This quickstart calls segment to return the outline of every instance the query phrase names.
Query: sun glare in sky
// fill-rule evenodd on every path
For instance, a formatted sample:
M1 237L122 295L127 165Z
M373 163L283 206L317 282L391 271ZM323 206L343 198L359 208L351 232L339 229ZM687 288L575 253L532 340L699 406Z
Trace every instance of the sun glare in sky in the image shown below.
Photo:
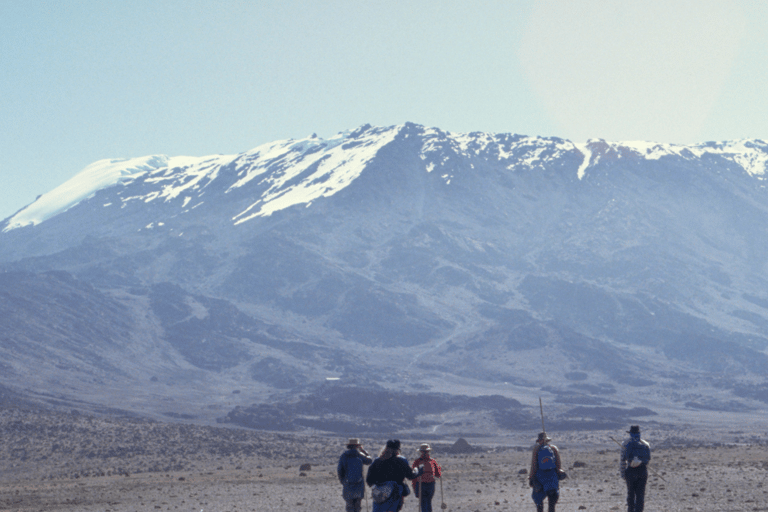
M689 142L699 137L710 112L721 92L738 52L745 25L744 13L737 3L699 1L693 2L646 1L636 2L595 0L572 2L541 0L535 4L518 51L523 68L535 94L564 133L573 139L602 138L610 140L645 140L650 136L661 142Z

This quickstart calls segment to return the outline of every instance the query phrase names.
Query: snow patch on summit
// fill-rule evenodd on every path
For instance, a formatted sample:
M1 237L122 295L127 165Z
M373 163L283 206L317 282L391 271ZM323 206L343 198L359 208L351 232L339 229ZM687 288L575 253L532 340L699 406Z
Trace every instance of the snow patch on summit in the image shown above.
M146 183L159 185L161 189L148 195L126 198L123 202L133 199L140 199L146 202L161 198L168 202L184 194L184 207L188 203L192 195L200 196L203 189L217 178L222 167L232 162L235 156L231 155L214 155L216 156L196 157L183 156L168 158L166 165L153 171L146 179Z
M387 128L370 128L349 133L341 133L328 140L312 137L296 141L292 140L269 144L256 148L243 158L252 163L241 172L245 175L230 187L229 191L242 186L267 172L264 184L270 188L255 202L233 218L237 225L256 217L265 216L298 204L310 204L318 198L331 196L343 189L356 179L381 148L393 141L402 128L402 126Z
M100 190L122 183L130 181L149 172L166 165L169 159L163 155L155 155L131 159L107 159L98 161L88 166L72 178L49 192L42 195L34 202L9 219L8 223L3 232L29 225L36 225L58 214L67 210L93 195Z
M609 148L617 151L628 150L647 160L658 160L665 157L679 157L685 159L699 159L706 155L717 156L735 163L742 167L751 176L765 175L768 168L768 143L758 139L719 142L709 142L689 145L667 144L646 141L604 142Z

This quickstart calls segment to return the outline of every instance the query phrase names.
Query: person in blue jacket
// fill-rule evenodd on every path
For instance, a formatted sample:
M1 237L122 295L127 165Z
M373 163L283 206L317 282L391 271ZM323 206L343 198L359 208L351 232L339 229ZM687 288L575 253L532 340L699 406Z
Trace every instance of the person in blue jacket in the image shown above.
M424 471L423 465L417 469L412 469L406 458L400 455L400 441L396 439L387 441L378 458L373 461L367 474L366 482L370 487L379 486L386 486L392 488L392 492L386 500L379 503L374 500L372 512L397 512L403 507L403 500L410 492L409 487L403 482L406 478L410 480L422 475Z
M627 433L631 435L622 445L620 461L620 472L627 485L627 512L643 512L645 491L648 475L647 465L651 458L651 451L649 443L640 438L640 427L634 424Z
M342 484L342 496L346 503L346 512L360 512L362 500L364 496L364 487L363 466L372 464L372 459L364 449L358 438L349 438L346 451L340 456L337 468L337 475L339 480Z
M529 484L533 489L532 498L536 506L537 512L543 512L543 499L548 498L548 512L555 512L556 504L559 499L559 480L567 476L561 468L561 460L559 452L555 445L550 444L551 439L545 432L541 432L538 436L532 455L531 469L529 475Z

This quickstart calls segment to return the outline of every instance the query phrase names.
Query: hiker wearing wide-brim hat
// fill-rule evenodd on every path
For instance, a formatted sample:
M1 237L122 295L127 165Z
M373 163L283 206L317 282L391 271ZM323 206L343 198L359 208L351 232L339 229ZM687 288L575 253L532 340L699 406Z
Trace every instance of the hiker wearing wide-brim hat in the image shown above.
M537 512L543 512L543 499L548 498L548 512L555 512L556 504L559 498L559 479L566 477L565 473L561 468L561 460L559 452L556 446L549 443L552 439L544 431L538 434L532 456L531 469L529 475L529 484L533 489L532 498L536 506Z
M422 465L424 468L423 474L413 480L414 495L419 501L421 512L432 512L432 500L435 493L435 486L436 478L441 478L442 474L441 468L435 459L431 457L431 446L427 443L422 443L419 448L420 455L412 464L413 469Z
M648 475L647 465L651 458L650 444L640 438L640 429L639 425L634 425L626 432L631 436L621 445L620 472L627 485L627 498L628 512L643 512L644 506L645 491Z
M349 438L347 443L346 450L340 457L337 467L337 475L342 485L342 496L346 503L346 512L360 512L362 503L365 493L363 466L372 464L372 459L364 449L358 438Z

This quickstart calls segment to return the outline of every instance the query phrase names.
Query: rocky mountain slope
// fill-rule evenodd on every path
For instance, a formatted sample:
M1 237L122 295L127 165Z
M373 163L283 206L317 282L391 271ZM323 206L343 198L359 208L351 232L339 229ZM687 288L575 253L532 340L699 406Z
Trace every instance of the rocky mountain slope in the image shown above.
M537 396L544 395L561 425L606 426L669 411L727 411L745 413L763 410L768 394L766 380L768 201L765 178L768 144L757 140L682 146L593 140L585 144L508 134L454 134L409 123L387 128L365 126L326 140L316 137L270 143L238 155L194 158L157 156L98 162L0 224L0 309L3 370L0 382L18 400L162 417L227 422L262 428L341 430L463 432L529 426L537 421ZM360 407L344 407L358 397Z

